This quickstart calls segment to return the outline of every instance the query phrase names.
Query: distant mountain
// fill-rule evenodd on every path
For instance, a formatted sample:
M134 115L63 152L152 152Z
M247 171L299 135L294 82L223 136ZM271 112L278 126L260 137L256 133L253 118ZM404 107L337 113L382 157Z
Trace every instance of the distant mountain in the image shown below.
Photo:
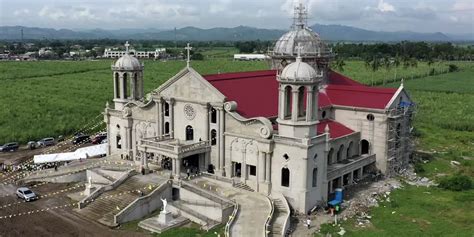
M314 31L318 32L323 39L337 41L376 41L389 42L393 41L396 42L405 40L412 41L444 41L457 40L452 38L451 38L444 34L439 32L435 33L418 33L407 31L390 32L376 31L371 31L353 27L340 25L324 25L316 24L311 27Z
M173 40L186 41L237 41L260 40L275 40L289 30L269 29L263 29L244 26L240 26L232 28L218 28L204 29L193 27L186 27L175 30L145 29L121 29L117 30L89 29L88 30L80 29L73 30L67 29L59 29L13 26L0 26L0 39L7 40L16 40L21 38L21 29L23 29L24 39L105 39L103 38L115 39ZM412 41L441 41L474 40L474 35L447 35L439 32L435 33L420 33L405 31L394 32L372 31L349 26L337 25L321 25L317 24L310 27L315 31L320 34L323 39L333 41L372 41L387 42L407 40Z

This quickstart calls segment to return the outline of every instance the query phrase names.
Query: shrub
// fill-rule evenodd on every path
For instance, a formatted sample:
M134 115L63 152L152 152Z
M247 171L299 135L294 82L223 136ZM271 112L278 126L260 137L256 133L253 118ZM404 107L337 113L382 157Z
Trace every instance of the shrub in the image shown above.
M465 175L459 174L443 178L441 180L439 184L439 187L445 189L455 191L459 191L468 190L472 188L473 186L471 178Z
M418 163L415 163L414 167L414 171L417 173L421 173L425 172L425 169L423 167L421 162L416 162Z
M449 72L454 72L459 70L459 67L458 66L453 64L449 64L449 70L448 68Z

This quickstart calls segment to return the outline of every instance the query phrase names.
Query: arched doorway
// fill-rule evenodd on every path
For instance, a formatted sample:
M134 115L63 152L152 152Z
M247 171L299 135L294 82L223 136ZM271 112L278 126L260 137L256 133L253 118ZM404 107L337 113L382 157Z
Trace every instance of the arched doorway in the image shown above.
M170 133L170 129L169 122L166 122L164 128L164 134L169 134Z
M342 144L339 149L337 153L337 162L338 162L342 161L344 157L343 158L344 150L344 145Z
M194 132L192 126L188 125L186 128L186 139L187 141L191 141L194 140Z
M328 166L332 164L334 162L332 161L333 157L334 150L332 147L328 153L327 160L327 164Z
M361 140L361 154L369 154L369 147L370 145L368 141L364 139L365 140Z
M353 143L352 140L349 144L349 147L348 145L347 151L346 158L351 158L353 153L352 152L353 147Z
M282 168L281 173L281 186L285 187L289 187L290 181L290 172L288 168Z

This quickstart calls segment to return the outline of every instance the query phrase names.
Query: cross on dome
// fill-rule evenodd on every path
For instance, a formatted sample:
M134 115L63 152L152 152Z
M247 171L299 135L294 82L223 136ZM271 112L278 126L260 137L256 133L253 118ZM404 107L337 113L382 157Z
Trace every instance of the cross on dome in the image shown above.
M126 54L129 54L129 47L130 45L128 41L127 40L125 44Z
M297 46L295 48L297 51L297 59L301 59L301 54L303 47L300 41Z
M294 8L294 27L303 28L306 24L308 12L306 7L303 3L302 0L301 0L297 3L299 4Z
M192 50L192 46L191 48L190 43L187 43L187 46L185 48L187 51L187 66L189 69L190 65L190 51Z

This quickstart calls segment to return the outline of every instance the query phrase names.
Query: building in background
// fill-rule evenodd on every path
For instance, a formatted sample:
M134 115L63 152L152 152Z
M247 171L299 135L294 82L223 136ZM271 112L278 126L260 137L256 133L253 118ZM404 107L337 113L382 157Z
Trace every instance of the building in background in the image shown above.
M140 59L157 59L159 58L166 53L166 48L158 48L153 51L139 51L132 49L130 49L128 53L133 56ZM105 49L103 56L105 58L119 58L126 55L126 51L123 51L115 49L107 48L109 49Z

